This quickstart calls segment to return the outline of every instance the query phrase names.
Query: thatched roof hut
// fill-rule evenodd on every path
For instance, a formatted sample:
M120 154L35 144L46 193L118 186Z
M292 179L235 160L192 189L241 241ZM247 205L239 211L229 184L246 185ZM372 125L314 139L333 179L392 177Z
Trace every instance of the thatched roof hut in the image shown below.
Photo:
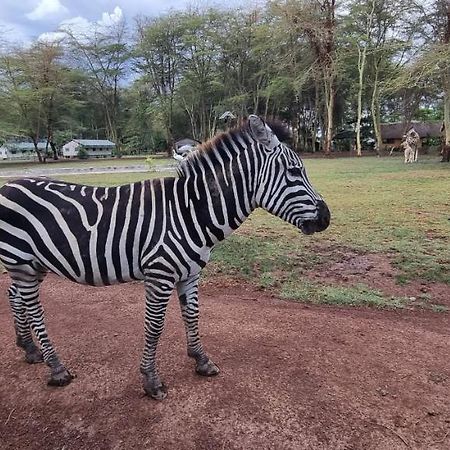
M428 122L412 121L409 126L403 122L385 123L381 124L381 132L383 143L388 146L393 147L398 147L401 143L404 135L409 129L414 128L419 135L423 143L427 138L437 138L442 136L442 122L438 121Z

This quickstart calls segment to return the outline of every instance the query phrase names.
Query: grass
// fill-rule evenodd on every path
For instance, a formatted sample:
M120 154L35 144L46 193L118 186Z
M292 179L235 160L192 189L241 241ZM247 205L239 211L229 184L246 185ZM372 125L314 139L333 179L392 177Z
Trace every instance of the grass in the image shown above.
M263 289L271 289L283 297L306 301L350 305L360 304L381 307L406 305L405 299L394 298L359 284L355 286L319 286L304 279L307 272L326 269L327 265L338 260L340 253L332 250L342 248L359 253L379 253L389 257L398 273L396 282L405 284L412 280L423 280L450 284L450 165L438 163L438 157L425 159L416 164L404 165L400 157L368 158L308 159L305 162L311 182L327 201L332 213L332 223L326 232L306 237L291 226L261 210L256 210L237 232L214 249L211 263L205 268L205 277L213 281L216 276L227 276L251 282ZM173 173L150 173L120 173L69 175L60 178L73 182L109 186L137 181L148 178L173 175ZM444 306L434 305L433 310L444 310ZM323 248L332 249L324 253Z
M317 165L311 165L310 169L311 177L329 203L333 216L333 223L324 237L356 249L373 252L392 254L395 264L406 280L417 277L432 281L450 282L450 248L448 242L450 231L450 165L428 160L418 164L405 166L399 159L385 158L368 158L362 159L324 161L319 172Z
M403 308L409 303L409 298L387 296L362 284L358 284L350 287L326 285L324 286L306 281L295 282L291 281L284 284L281 290L281 297L310 303L319 304L355 306L366 306L380 308Z
M335 255L321 252L321 246L342 247L352 251L364 253L380 253L388 256L398 272L397 281L405 284L412 280L423 280L450 284L450 165L439 163L437 158L425 160L414 165L404 165L400 158L375 158L314 160L305 160L311 182L325 198L332 212L332 223L326 232L308 237L300 235L297 230L260 210L256 211L236 233L217 247L212 256L212 264L206 268L207 276L212 277L219 273L249 280L264 288L270 288L285 297L325 303L336 303L348 305L359 304L402 306L405 299L394 298L359 287L347 287L337 286L319 287L303 282L295 282L307 271L319 266L326 268Z

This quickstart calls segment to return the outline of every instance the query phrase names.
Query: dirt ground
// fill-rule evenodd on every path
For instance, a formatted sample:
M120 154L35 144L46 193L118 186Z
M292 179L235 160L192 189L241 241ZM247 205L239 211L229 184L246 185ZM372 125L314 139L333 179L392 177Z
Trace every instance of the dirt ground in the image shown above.
M44 365L28 366L15 344L12 322L6 299L7 275L0 275L0 449L266 449L449 449L450 443L450 314L421 310L387 311L308 306L271 297L244 286L206 285L201 288L201 327L205 347L222 370L218 377L206 379L195 376L193 363L185 354L184 331L176 299L172 299L159 352L159 370L170 390L166 401L157 402L144 396L138 368L143 342L143 289L139 283L103 288L78 286L50 275L44 283L43 293L48 329L62 359L77 377L72 384L63 388L46 387L47 369Z

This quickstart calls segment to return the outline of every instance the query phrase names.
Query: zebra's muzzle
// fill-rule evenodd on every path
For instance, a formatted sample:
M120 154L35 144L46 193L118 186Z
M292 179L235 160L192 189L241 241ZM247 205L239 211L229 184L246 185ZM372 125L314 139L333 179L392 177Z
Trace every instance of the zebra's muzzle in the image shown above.
M301 231L306 235L310 235L316 232L320 232L325 230L329 226L330 222L331 215L328 207L324 201L319 201L317 204L317 219L304 221L300 226Z

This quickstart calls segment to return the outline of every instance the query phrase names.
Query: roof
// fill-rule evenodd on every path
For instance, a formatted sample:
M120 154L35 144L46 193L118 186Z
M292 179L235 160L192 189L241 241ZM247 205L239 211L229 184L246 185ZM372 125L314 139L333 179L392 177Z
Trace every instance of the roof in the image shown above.
M381 134L383 139L402 139L403 135L411 128L413 127L417 132L421 138L432 137L441 137L441 129L442 123L441 121L435 122L426 122L412 121L408 128L404 122L385 123L381 124Z
M34 143L30 142L19 142L9 141L11 142L6 142L1 146L3 146L10 150L32 151L35 151ZM39 150L45 150L46 148L46 142L38 142L37 146Z
M73 140L83 146L90 147L115 147L115 143L112 142L108 140L99 140L79 139L75 139Z
M219 120L234 119L237 117L231 112L229 111L225 111L219 118Z

